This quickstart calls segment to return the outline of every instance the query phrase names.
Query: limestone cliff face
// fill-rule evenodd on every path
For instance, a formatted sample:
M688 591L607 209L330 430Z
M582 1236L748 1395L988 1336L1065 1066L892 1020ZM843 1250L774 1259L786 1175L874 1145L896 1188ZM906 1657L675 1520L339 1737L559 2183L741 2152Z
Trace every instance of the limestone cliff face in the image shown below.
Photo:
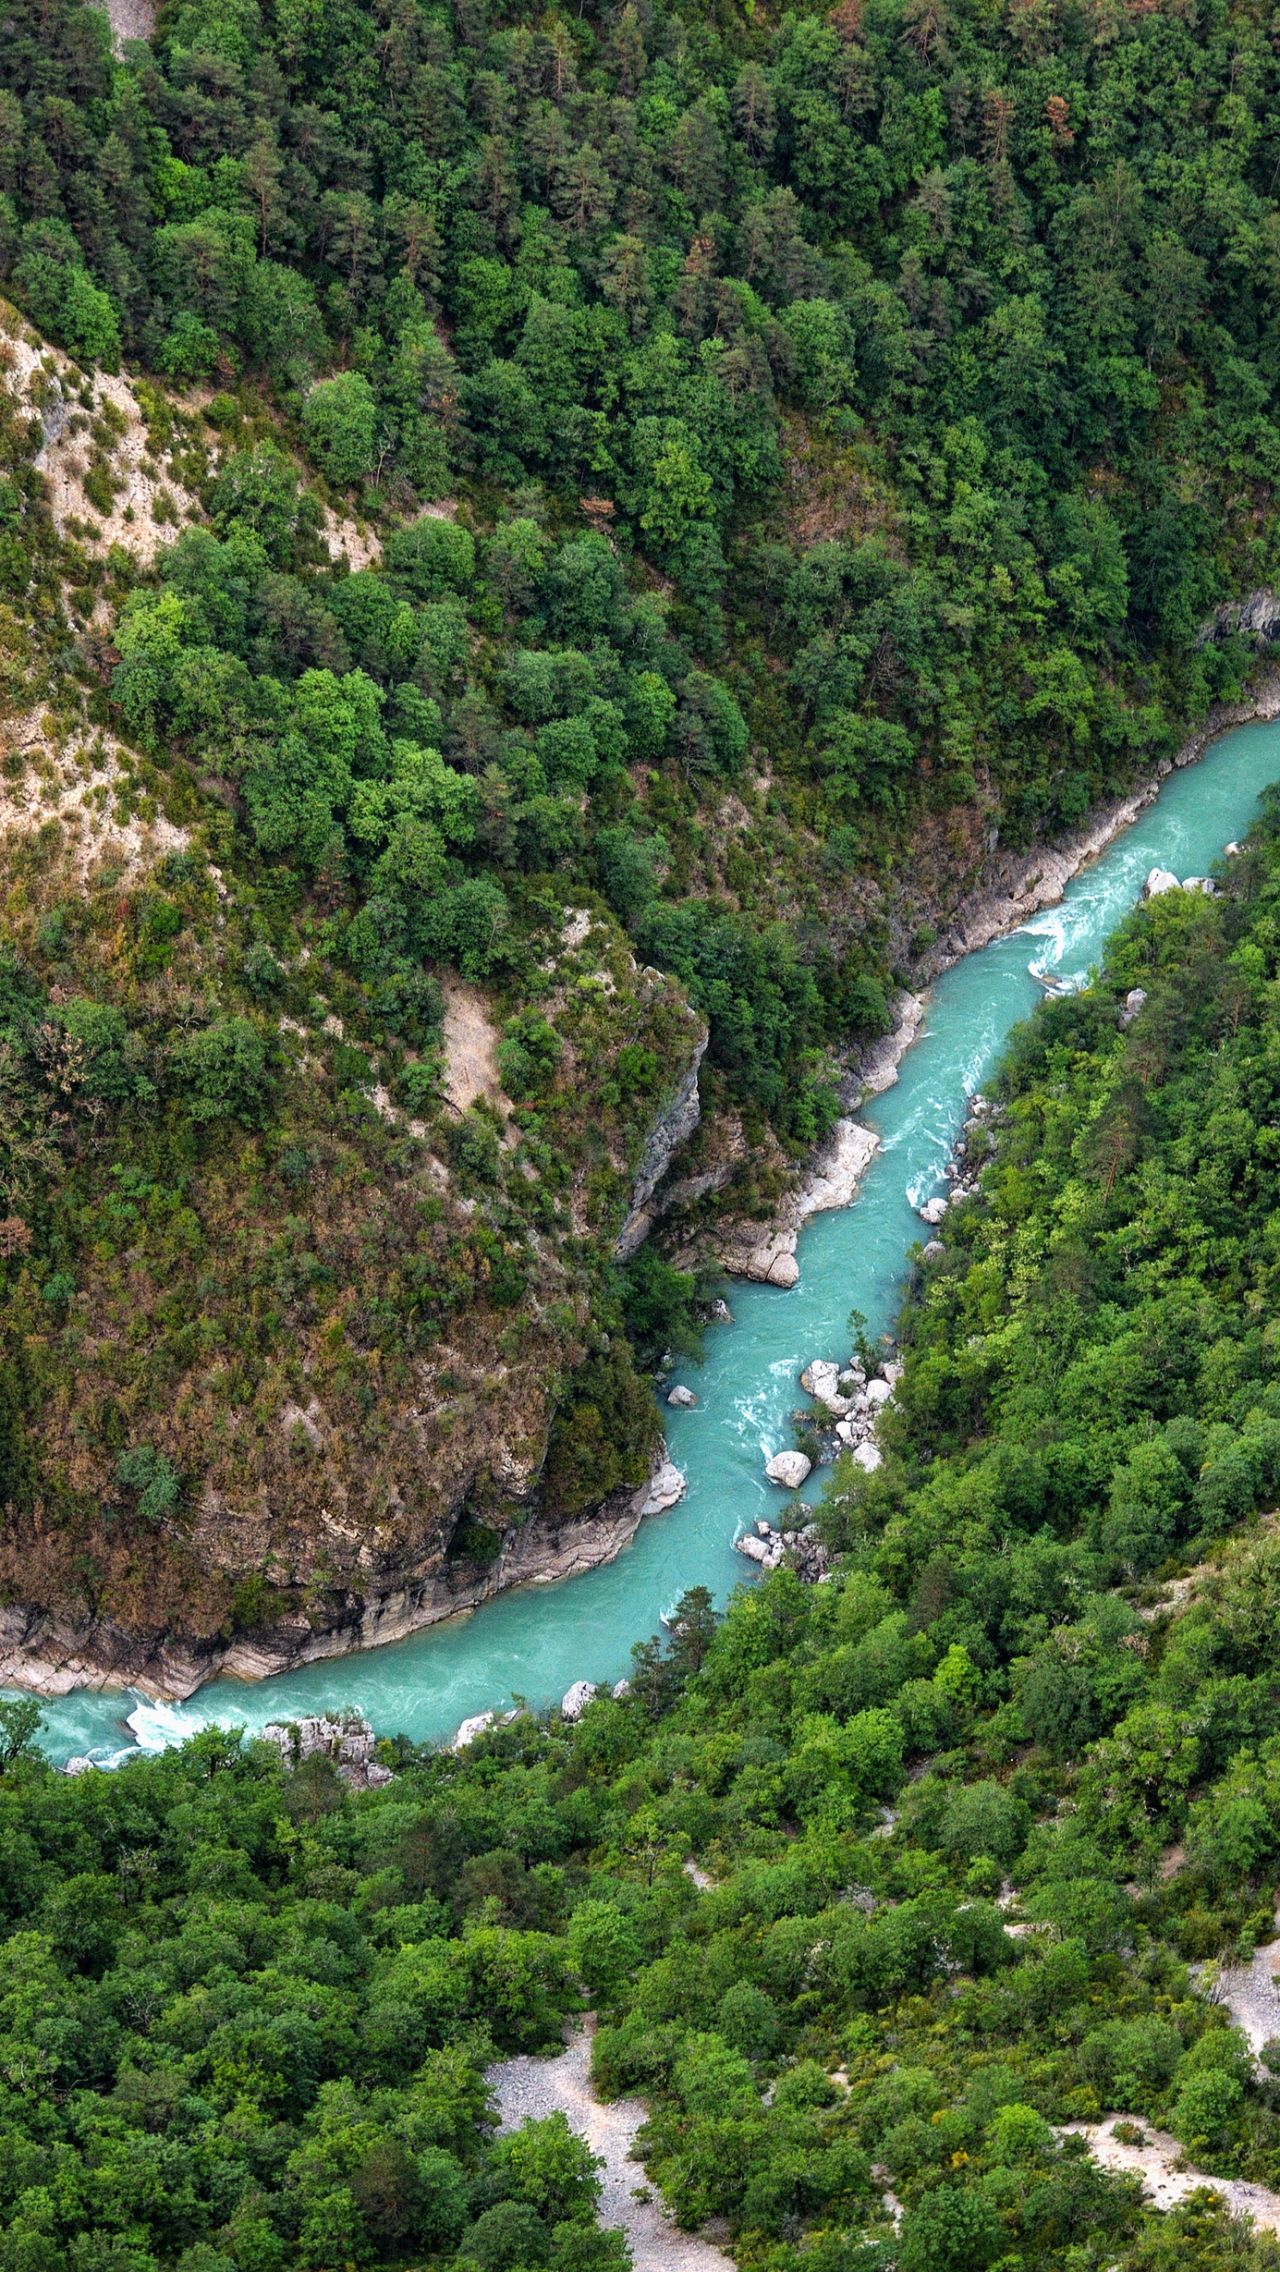
M626 1261L639 1249L662 1210L653 1204L654 1197L676 1154L689 1141L701 1122L701 1106L698 1083L699 1072L709 1036L703 1028L695 1045L693 1058L648 1135L634 1184L628 1214L614 1247L615 1259Z
M1195 643L1197 647L1221 644L1233 636L1243 636L1259 649L1280 638L1280 595L1265 587L1250 592L1241 600L1224 603L1201 628Z
M0 1608L0 1686L17 1685L50 1697L78 1688L130 1687L162 1700L182 1700L220 1672L255 1681L313 1661L397 1640L479 1605L511 1586L555 1582L611 1561L630 1543L651 1503L651 1484L615 1493L598 1508L568 1521L533 1520L505 1531L497 1557L484 1565L450 1558L447 1541L427 1557L400 1563L390 1556L347 1585L334 1589L307 1611L294 1610L267 1628L238 1637L194 1636L170 1629L123 1626L107 1615L81 1622L64 1613L15 1603Z

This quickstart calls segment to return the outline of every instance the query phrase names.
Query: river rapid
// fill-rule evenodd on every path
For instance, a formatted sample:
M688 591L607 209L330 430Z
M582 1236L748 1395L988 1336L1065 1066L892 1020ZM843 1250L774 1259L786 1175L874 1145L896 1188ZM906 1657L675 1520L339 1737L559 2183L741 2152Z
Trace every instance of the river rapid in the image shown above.
M733 1323L708 1329L703 1362L678 1374L698 1397L695 1409L663 1411L672 1458L687 1476L687 1496L673 1511L649 1519L616 1562L579 1578L505 1594L479 1610L395 1644L310 1665L255 1685L219 1677L183 1705L154 1703L128 1693L81 1690L45 1704L40 1741L52 1760L87 1754L107 1766L139 1748L158 1750L214 1722L258 1728L268 1721L348 1708L360 1710L379 1732L435 1741L450 1739L464 1718L520 1699L544 1708L579 1679L611 1682L628 1672L631 1644L650 1635L686 1587L705 1583L721 1601L754 1570L732 1547L739 1530L783 1513L787 1497L764 1481L763 1461L794 1441L789 1416L803 1402L797 1376L811 1359L848 1356L850 1311L861 1311L873 1339L891 1327L899 1307L909 1248L927 1234L913 1209L946 1186L944 1171L969 1098L986 1080L1012 1030L1041 994L1028 965L1077 982L1095 965L1106 938L1137 900L1149 870L1163 866L1180 877L1207 872L1229 842L1247 833L1263 790L1280 776L1280 722L1239 727L1214 742L1198 762L1168 776L1155 800L1069 886L1062 902L956 964L931 989L921 1033L902 1059L899 1080L863 1114L882 1139L852 1206L815 1217L799 1236L800 1282L789 1292L737 1281L726 1287ZM823 1484L819 1470L802 1495L816 1499Z

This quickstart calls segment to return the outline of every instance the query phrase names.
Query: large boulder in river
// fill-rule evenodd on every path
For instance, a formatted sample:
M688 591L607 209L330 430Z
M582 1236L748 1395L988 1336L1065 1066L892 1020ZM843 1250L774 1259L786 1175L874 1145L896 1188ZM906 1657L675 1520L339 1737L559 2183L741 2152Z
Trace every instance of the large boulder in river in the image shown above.
M1150 899L1181 888L1179 879L1169 870L1157 867L1149 872L1144 888L1144 898Z
M796 1450L785 1450L775 1455L766 1462L765 1473L769 1480L783 1488L798 1489L810 1475L812 1463L806 1455Z
M917 1212L921 1220L931 1227L941 1224L946 1214L948 1202L945 1197L938 1195L919 1206Z
M736 1551L755 1562L763 1568L770 1568L774 1566L775 1557L771 1540L758 1537L751 1533L745 1531L733 1541Z
M666 1401L669 1406L678 1409L691 1409L697 1406L697 1398L694 1392L685 1385L676 1385L668 1393Z
M841 1369L835 1362L815 1358L800 1376L800 1386L839 1418L850 1409L850 1397L841 1389Z

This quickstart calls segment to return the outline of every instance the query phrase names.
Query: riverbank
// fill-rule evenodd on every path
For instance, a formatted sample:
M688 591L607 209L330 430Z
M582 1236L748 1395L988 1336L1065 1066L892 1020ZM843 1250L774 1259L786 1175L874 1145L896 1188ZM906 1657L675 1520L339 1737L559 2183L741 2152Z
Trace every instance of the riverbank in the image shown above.
M1061 901L1069 884L1152 804L1168 775L1199 761L1211 743L1239 727L1280 719L1280 668L1266 673L1254 691L1239 704L1213 706L1203 724L1186 738L1173 757L1162 761L1150 778L1136 789L1098 809L1088 822L1057 846L1015 855L1005 872L978 886L948 927L945 938L924 951L912 974L915 985L927 986L961 959L1017 929L1021 924Z
M1064 913L1041 918L1044 937L996 942L940 976L910 1052L894 1037L870 1069L882 1097L869 1115L880 1142L863 1174L856 1202L814 1215L803 1234L801 1279L784 1303L768 1287L745 1285L735 1299L733 1325L709 1332L702 1364L687 1375L694 1408L664 1411L673 1462L689 1486L678 1518L639 1522L625 1554L614 1540L603 1557L589 1519L573 1542L573 1558L528 1576L576 1574L573 1586L518 1581L509 1562L474 1616L449 1615L449 1605L389 1601L401 1573L373 1571L345 1630L296 1634L292 1666L269 1651L271 1634L254 1633L224 1647L236 1679L219 1680L193 1705L141 1704L124 1731L118 1689L137 1684L119 1658L94 1666L82 1632L59 1651L53 1679L40 1631L16 1631L3 1678L66 1699L47 1717L52 1742L66 1755L119 1749L122 1738L164 1744L213 1719L254 1726L264 1719L356 1705L381 1729L399 1729L420 1741L448 1740L462 1720L521 1695L541 1707L582 1679L612 1682L627 1670L629 1650L694 1583L726 1595L744 1574L732 1537L778 1511L764 1463L793 1442L798 1375L813 1357L848 1350L850 1308L857 1308L873 1336L893 1327L907 1252L920 1233L919 1204L938 1191L970 1094L982 1086L1012 1027L1033 1008L1037 990L1026 969L1030 953L1065 971L1087 970L1157 864L1199 874L1252 823L1258 796L1280 773L1276 731L1220 741L1191 775L1193 751L1240 719L1237 712L1205 722L1157 808L1117 800L1067 847L1014 878L1027 894L1012 911L1015 929L1028 905L1046 905L1087 861L1097 861L1094 881L1068 889ZM1279 715L1280 679L1256 691L1248 716ZM164 1665L145 1680L151 1694L191 1695ZM1107 848L1132 809L1139 816L1128 837ZM380 1603L395 1616L394 1626L367 1620ZM221 1668L206 1656L197 1669L210 1678Z
M183 1703L220 1674L254 1684L318 1662L401 1641L436 1624L466 1616L507 1589L554 1584L609 1564L633 1541L642 1520L677 1503L684 1483L663 1454L649 1480L636 1491L619 1493L590 1514L547 1531L532 1525L509 1534L490 1569L469 1584L454 1583L437 1571L406 1573L366 1597L353 1598L346 1619L319 1629L300 1614L254 1634L207 1643L129 1632L104 1619L80 1629L53 1612L34 1612L19 1605L0 1606L0 1687L18 1688L52 1701L80 1689L135 1692L159 1703Z
M767 1221L726 1218L679 1248L681 1263L713 1263L731 1275L785 1289L798 1282L796 1251L800 1231L817 1211L851 1205L878 1145L877 1133L856 1117L867 1101L896 1083L902 1059L917 1038L927 1010L927 990L944 972L1061 902L1070 884L1114 843L1154 801L1168 775L1198 761L1212 742L1238 727L1280 718L1280 671L1270 671L1241 704L1213 706L1204 722L1140 787L1100 808L1081 828L1058 845L1015 854L963 901L943 934L914 960L910 986L893 1004L894 1027L852 1062L844 1084L852 1114L841 1118Z

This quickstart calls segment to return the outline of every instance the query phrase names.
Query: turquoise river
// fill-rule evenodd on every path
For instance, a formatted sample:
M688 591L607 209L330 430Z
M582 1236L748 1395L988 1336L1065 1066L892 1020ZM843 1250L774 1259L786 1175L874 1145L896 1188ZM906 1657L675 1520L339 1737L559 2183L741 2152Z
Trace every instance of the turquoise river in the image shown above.
M557 1700L574 1680L613 1681L627 1671L631 1644L657 1630L660 1616L690 1584L705 1583L723 1598L753 1567L732 1550L735 1533L786 1504L761 1474L764 1458L793 1442L789 1415L802 1402L796 1376L811 1358L848 1355L850 1310L861 1310L874 1336L893 1325L909 1247L925 1233L913 1207L944 1187L944 1168L969 1097L987 1078L1012 1027L1029 1012L1039 993L1028 964L1075 979L1087 972L1155 865L1181 876L1206 873L1227 843L1247 832L1263 788L1280 777L1280 723L1240 727L1219 739L1198 762L1167 777L1155 802L1072 882L1062 903L957 964L932 987L922 1031L903 1059L898 1082L866 1110L882 1141L852 1206L815 1217L800 1237L800 1283L788 1292L738 1282L727 1290L734 1320L707 1331L704 1361L681 1375L698 1394L697 1408L665 1413L671 1455L687 1476L687 1495L676 1509L645 1522L632 1546L611 1565L561 1584L510 1592L479 1611L383 1648L321 1662L253 1686L221 1677L180 1707L111 1692L77 1691L46 1705L42 1742L53 1759L88 1753L106 1765L138 1745L156 1749L214 1721L248 1725L347 1706L361 1710L379 1731L445 1741L468 1716L522 1697L538 1708ZM820 1471L805 1489L813 1497L821 1487Z

